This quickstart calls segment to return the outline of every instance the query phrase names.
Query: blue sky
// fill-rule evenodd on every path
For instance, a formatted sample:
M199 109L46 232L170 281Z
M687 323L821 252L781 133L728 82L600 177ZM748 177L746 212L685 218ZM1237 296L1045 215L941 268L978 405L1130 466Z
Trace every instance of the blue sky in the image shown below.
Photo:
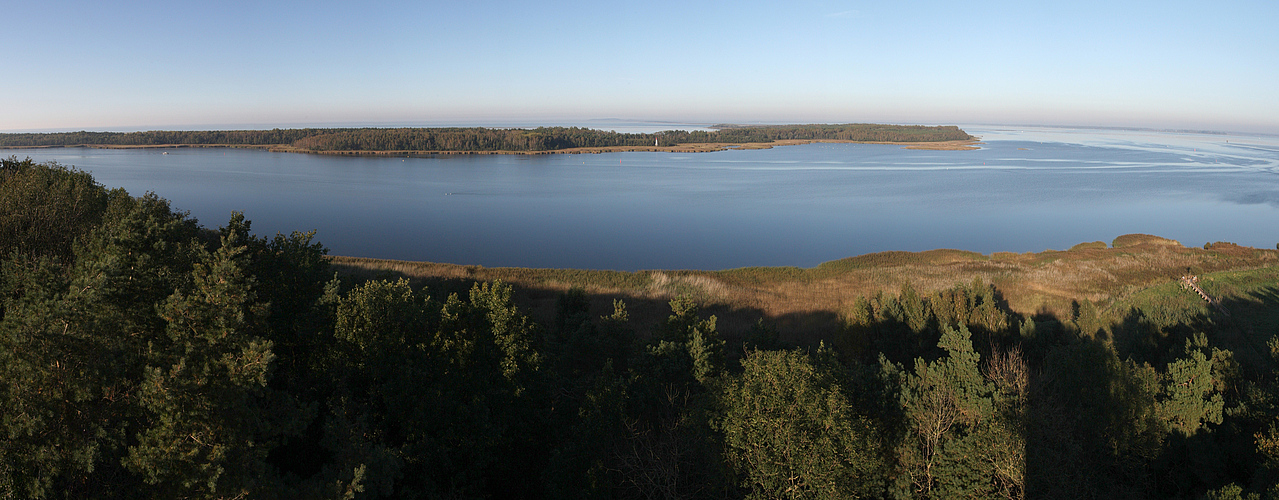
M604 118L687 122L1031 124L1129 126L1279 133L1279 1L1166 2L886 2L794 1L771 4L736 1L543 2L193 2L177 1L85 2L0 0L5 22L3 66L8 74L0 82L0 130L129 130L163 128L566 122Z

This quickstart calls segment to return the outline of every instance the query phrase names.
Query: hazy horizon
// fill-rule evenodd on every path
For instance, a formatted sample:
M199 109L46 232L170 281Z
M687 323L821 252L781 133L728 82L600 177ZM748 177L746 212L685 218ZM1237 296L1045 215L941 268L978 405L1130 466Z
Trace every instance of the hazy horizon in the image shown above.
M817 122L771 122L751 121L729 122L694 122L634 120L610 118L599 119L530 121L468 121L464 120L441 122L364 122L296 123L223 124L195 124L162 126L64 127L59 128L0 130L0 133L27 133L96 132L187 131L296 129L313 128L434 128L457 127L506 128L563 127L583 127L627 133L649 133L668 130L710 130L712 125L792 125L813 124ZM975 127L996 128L1120 130L1223 135L1258 136L1279 136L1279 131L1273 132L1238 130L1111 125L1051 124L1021 123L892 123L896 125L958 126L962 129Z
M594 2L450 4L391 2L353 7L344 3L240 2L188 4L148 1L119 5L54 1L11 4L7 37L18 44L5 55L10 77L0 82L0 130L181 129L280 124L356 124L577 122L601 118L688 123L777 123L1034 124L1279 133L1279 52L1279 33L1270 26L1279 15L1279 4L1248 0L1218 7L1176 2L1086 2L1044 6L1009 2L984 4L799 1L778 9L755 4L654 2L625 6Z

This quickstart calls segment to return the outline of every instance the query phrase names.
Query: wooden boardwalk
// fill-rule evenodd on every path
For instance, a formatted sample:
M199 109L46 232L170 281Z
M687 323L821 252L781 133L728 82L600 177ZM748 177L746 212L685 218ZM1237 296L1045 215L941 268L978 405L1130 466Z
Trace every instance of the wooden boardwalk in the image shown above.
M1226 316L1230 316L1229 312L1222 306L1220 302L1209 295L1198 285L1198 277L1193 275L1187 275L1180 278L1183 288L1187 288L1197 293L1202 299Z

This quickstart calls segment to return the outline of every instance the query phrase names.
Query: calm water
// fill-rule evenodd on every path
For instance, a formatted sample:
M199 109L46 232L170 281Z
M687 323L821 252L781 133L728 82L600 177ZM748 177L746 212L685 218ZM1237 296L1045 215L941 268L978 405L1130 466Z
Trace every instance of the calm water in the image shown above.
M52 160L92 172L102 185L125 188L136 196L152 190L211 227L224 224L234 209L245 212L259 235L312 229L333 254L499 266L635 269L678 268L719 269L749 266L803 266L876 251L954 248L983 252L1064 249L1077 243L1141 232L1176 239L1189 246L1218 240L1269 248L1279 240L1279 138L1073 129L1004 129L964 127L987 144L978 151L912 151L889 145L825 144L697 154L647 153L518 156L508 155L425 158L345 158L230 149L105 150L74 148L0 151L41 161Z

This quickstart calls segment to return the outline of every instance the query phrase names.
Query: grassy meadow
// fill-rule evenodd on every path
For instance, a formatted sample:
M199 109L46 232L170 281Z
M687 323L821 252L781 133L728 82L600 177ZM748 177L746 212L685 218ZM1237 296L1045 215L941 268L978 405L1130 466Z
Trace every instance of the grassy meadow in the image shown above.
M552 316L557 295L572 288L583 288L592 299L592 312L603 316L612 310L613 299L623 299L637 322L656 323L667 316L667 300L689 294L719 318L721 329L729 335L744 332L761 319L777 328L785 341L812 344L841 327L851 306L860 297L870 297L877 293L896 294L906 283L925 295L978 280L996 286L1009 310L1027 317L1069 318L1082 303L1091 303L1103 317L1118 322L1127 311L1135 306L1152 314L1205 314L1209 306L1193 293L1180 287L1178 278L1189 273L1200 276L1200 285L1237 317L1256 323L1254 328L1272 333L1279 324L1279 314L1268 306L1279 302L1279 251L1216 243L1204 248L1187 247L1175 241L1148 235L1123 235L1111 242L1084 242L1064 251L1049 250L1035 253L980 253L945 249L920 252L879 252L824 263L812 268L780 267L753 267L718 271L652 270L633 272L562 269L502 268L333 256L330 260L341 273L361 277L404 277L435 289L465 291L476 281L500 280L516 287L519 302L538 320Z

